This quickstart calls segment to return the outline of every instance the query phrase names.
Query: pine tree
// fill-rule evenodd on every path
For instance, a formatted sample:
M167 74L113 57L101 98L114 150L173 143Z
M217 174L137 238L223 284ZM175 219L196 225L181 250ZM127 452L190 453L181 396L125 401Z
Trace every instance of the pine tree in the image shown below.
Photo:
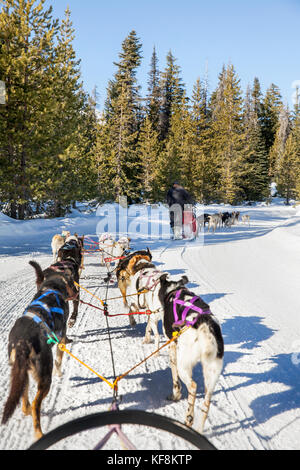
M296 91L296 98L294 106L293 114L292 119L292 136L294 148L295 155L294 170L295 188L296 192L296 196L300 199L300 101L299 88Z
M98 123L96 131L96 140L94 150L94 157L97 173L98 198L100 202L113 202L116 197L116 192L115 183L116 173L113 144L111 142L109 125L104 116Z
M9 204L8 214L13 217L23 219L29 207L29 201L33 198L37 186L36 173L32 163L36 159L41 147L47 145L48 135L48 128L43 126L42 117L51 111L51 101L52 91L49 85L51 78L51 65L54 39L57 28L57 22L53 21L51 16L52 8L44 9L45 0L6 0L0 13L0 30L1 44L0 61L1 79L5 82L7 95L6 107L1 111L3 133L0 137L1 158L0 169L3 183L1 185L1 198Z
M161 149L158 133L153 127L150 116L147 116L145 119L140 131L138 145L139 158L141 162L141 169L140 176L141 174L142 195L143 201L150 202L158 202L158 197L159 189L157 186L157 162Z
M245 101L244 112L244 131L245 135L244 146L244 158L243 169L242 188L245 194L245 198L248 200L262 200L268 197L269 193L268 159L268 157L264 140L262 136L260 122L258 114L260 107L257 98L258 94L255 92L255 88L252 89L248 88Z
M0 137L0 169L4 182L1 188L1 198L10 204L10 215L21 219L30 214L31 205L46 203L53 208L53 215L62 215L69 204L79 195L86 183L80 178L87 174L85 157L89 154L89 145L86 138L87 128L86 113L88 108L87 97L82 88L79 65L72 44L74 32L70 18L70 10L66 11L65 19L61 22L52 19L52 8L44 9L45 0L7 0L0 14L1 37L4 45L1 49L0 60L0 68L7 87L7 104L2 115L5 132Z
M282 106L279 117L277 129L273 145L270 150L269 155L269 163L270 173L274 176L275 180L278 176L278 172L280 172L281 163L285 150L286 143L291 131L291 118L290 113L288 107Z
M226 69L224 66L219 77L219 82L217 90L213 94L211 99L212 117L211 126L213 139L210 151L218 172L218 176L217 191L219 200L232 204L242 198L242 191L241 182L243 162L243 153L242 155L243 142L242 109L243 103L239 82L240 83L233 66L229 64Z
M168 189L175 180L179 181L183 184L182 161L185 151L185 144L187 140L186 131L186 124L188 116L187 100L184 94L180 103L173 104L171 112L171 120L168 135L164 143L162 143L162 149L157 160L156 182L156 186L158 189L158 198L161 200L165 200Z
M210 153L211 134L210 123L210 111L208 105L208 94L207 83L197 79L193 89L191 101L191 129L189 134L191 135L190 143L190 164L193 169L192 182L191 191L201 203L208 203L214 199L215 193L214 188L216 187L217 177L218 177L215 165ZM187 165L189 164L187 160Z
M152 126L154 130L158 132L159 130L160 107L161 105L161 92L159 82L160 77L160 73L158 67L158 58L154 47L151 59L151 65L149 75L148 85L147 108L147 115L149 118Z
M184 92L184 87L180 75L180 67L176 64L176 60L170 50L166 58L166 65L165 69L161 74L161 80L160 84L161 92L161 108L159 124L160 139L162 140L166 139L169 130L172 113L172 109L175 109L175 106L180 103Z
M48 115L46 124L51 130L51 148L45 149L48 154L39 165L45 175L44 198L51 200L51 216L62 216L69 204L81 194L80 188L82 183L80 177L87 174L85 166L86 153L83 147L84 134L89 123L85 120L88 107L88 98L82 88L80 69L80 60L76 60L76 54L73 47L74 33L70 11L67 7L65 15L59 27L54 54L54 63L52 67L52 80L51 84L54 95L51 101L52 107L52 115Z
M268 153L269 153L274 143L279 121L279 117L282 106L283 105L279 89L276 85L272 84L267 91L264 99L262 103L262 114L261 118L262 134L265 141L266 149ZM271 177L273 174L272 162L270 162L270 166L269 171Z
M253 86L251 92L251 96L253 111L256 115L259 121L261 120L263 111L262 95L261 86L258 78L256 76L254 79Z
M288 206L291 198L295 197L297 193L297 188L299 192L299 175L300 151L293 133L290 133L286 141L284 151L280 159L277 163L277 170L276 181L278 191L285 199Z
M105 138L101 135L97 146L98 152L97 158L98 164L98 172L100 168L102 174L110 173L111 177L111 182L113 189L113 196L115 200L124 195L128 197L130 201L139 200L141 189L141 164L139 160L137 150L138 134L140 127L142 114L139 93L139 87L137 83L136 76L137 69L141 62L141 44L137 36L135 31L131 31L122 43L122 50L119 55L120 61L116 63L117 71L112 81L108 91L109 95L107 99L106 110L107 123L104 134Z
M193 88L191 100L191 104L193 117L194 120L197 125L197 133L200 134L208 127L209 114L208 103L208 94L207 85L201 82L200 78L198 78Z

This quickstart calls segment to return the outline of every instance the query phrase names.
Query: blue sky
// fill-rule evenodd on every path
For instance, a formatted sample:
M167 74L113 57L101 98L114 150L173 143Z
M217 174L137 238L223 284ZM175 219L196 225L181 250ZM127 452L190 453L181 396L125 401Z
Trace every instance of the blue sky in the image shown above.
M154 44L157 51L160 69L164 68L166 55L170 49L182 70L182 76L189 96L196 80L199 76L203 78L207 66L210 91L215 89L222 66L230 61L234 66L241 81L241 86L244 92L248 83L252 84L255 75L259 78L264 92L272 82L280 88L284 101L292 107L293 83L300 80L299 34L300 18L300 0L110 0L47 0L46 4L53 4L54 16L61 18L67 5L69 5L76 34L74 45L77 55L81 60L82 77L85 88L89 92L97 85L100 108L105 98L108 80L113 76L115 69L113 62L118 60L122 42L131 30L135 30L143 45L142 51L143 61L138 73L138 79L143 91L145 91L151 56Z

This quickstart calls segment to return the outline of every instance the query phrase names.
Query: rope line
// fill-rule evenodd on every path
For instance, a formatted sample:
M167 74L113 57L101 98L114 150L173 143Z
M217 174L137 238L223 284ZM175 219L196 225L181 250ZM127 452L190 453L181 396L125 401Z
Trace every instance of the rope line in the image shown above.
M113 384L110 382L104 377L98 373L93 369L70 352L63 343L59 343L61 344L58 344L59 349L64 352L71 356L74 359L84 366L97 376L106 383L112 388L116 387L115 386L113 382Z
M76 282L74 280L74 284L78 287L82 288L84 290L92 296L99 300L104 307L104 305L105 301L104 301L88 290ZM126 297L132 297L130 296L140 295L149 292L149 289L145 289L138 292L131 294L126 295ZM107 301L119 299L120 299L124 298L122 296L118 296L116 297L112 297L107 299ZM112 272L107 274L109 274L109 280L111 276L110 276Z
M173 333L173 337L170 339L160 347L144 359L130 369L126 372L121 375L115 380L115 384L117 385L119 381L125 377L130 373L149 359L158 352L170 344L174 341L178 339L178 337L190 328L190 326L186 327L184 327L181 331Z

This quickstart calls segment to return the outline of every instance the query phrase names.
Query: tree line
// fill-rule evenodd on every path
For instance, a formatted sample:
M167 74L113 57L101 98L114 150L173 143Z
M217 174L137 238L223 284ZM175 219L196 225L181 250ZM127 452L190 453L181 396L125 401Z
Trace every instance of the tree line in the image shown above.
M137 74L142 61L142 45L136 31L131 31L124 40L115 66L116 72L107 85L107 93L103 111L99 117L96 92L90 95L84 91L80 73L80 63L73 48L74 32L68 8L62 21L53 18L52 8L45 8L45 0L4 0L0 15L0 78L6 85L6 105L0 105L0 199L8 216L22 219L46 206L49 216L62 216L69 206L80 200L117 201L120 196L127 196L130 203L165 201L167 190L173 181L178 181L193 194L197 201L206 204L212 202L235 204L244 201L270 200L270 182L276 182L279 193L287 202L300 195L300 105L297 92L294 109L290 110L284 103L279 88L273 83L263 94L258 77L243 91L236 71L231 63L224 65L219 75L216 90L210 90L206 77L197 80L189 97L182 76L182 71L171 51L167 54L165 67L160 70L157 52L154 48L149 67L146 97L142 96Z

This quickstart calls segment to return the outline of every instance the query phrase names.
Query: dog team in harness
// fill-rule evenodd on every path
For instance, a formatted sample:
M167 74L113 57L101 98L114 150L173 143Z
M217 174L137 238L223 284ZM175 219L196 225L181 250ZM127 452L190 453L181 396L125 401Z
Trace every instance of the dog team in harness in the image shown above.
M189 281L185 275L178 281L173 280L168 272L159 270L152 260L152 254L149 249L131 252L129 237L121 237L117 242L109 233L100 235L98 242L94 244L94 252L100 252L100 263L106 266L109 276L104 281L110 282L113 272L116 277L117 284L128 312L130 325L135 327L134 313L144 313L136 311L144 308L147 315L147 322L143 343L151 343L151 332L154 336L155 347L154 356L159 354L160 335L158 329L158 322L162 320L163 332L169 346L169 354L173 385L169 400L178 401L181 397L181 382L185 383L188 393L188 404L185 420L186 426L192 426L194 421L194 409L197 387L192 377L193 368L197 362L201 362L204 376L205 394L201 408L199 432L203 432L213 392L223 366L224 346L220 325L207 304L201 298L186 287ZM42 401L49 392L53 365L51 349L53 344L57 344L57 353L54 366L60 376L63 351L59 347L59 343L68 344L67 327L72 328L76 322L80 297L80 276L83 269L84 237L73 236L65 232L62 237L56 236L52 243L53 262L44 272L36 262L29 262L36 270L37 293L11 331L9 338L9 355L12 367L11 390L5 407L2 423L6 423L13 413L21 398L23 413L32 415L36 439L43 435L40 422L40 413ZM175 181L168 193L167 198L170 211L170 225L175 239L192 238L196 235L195 203L193 197ZM38 392L31 406L28 399L28 373L33 369L38 386ZM73 312L69 320L69 301L73 301ZM108 313L108 306L105 301L104 315ZM110 272L111 263L115 263L115 268Z

